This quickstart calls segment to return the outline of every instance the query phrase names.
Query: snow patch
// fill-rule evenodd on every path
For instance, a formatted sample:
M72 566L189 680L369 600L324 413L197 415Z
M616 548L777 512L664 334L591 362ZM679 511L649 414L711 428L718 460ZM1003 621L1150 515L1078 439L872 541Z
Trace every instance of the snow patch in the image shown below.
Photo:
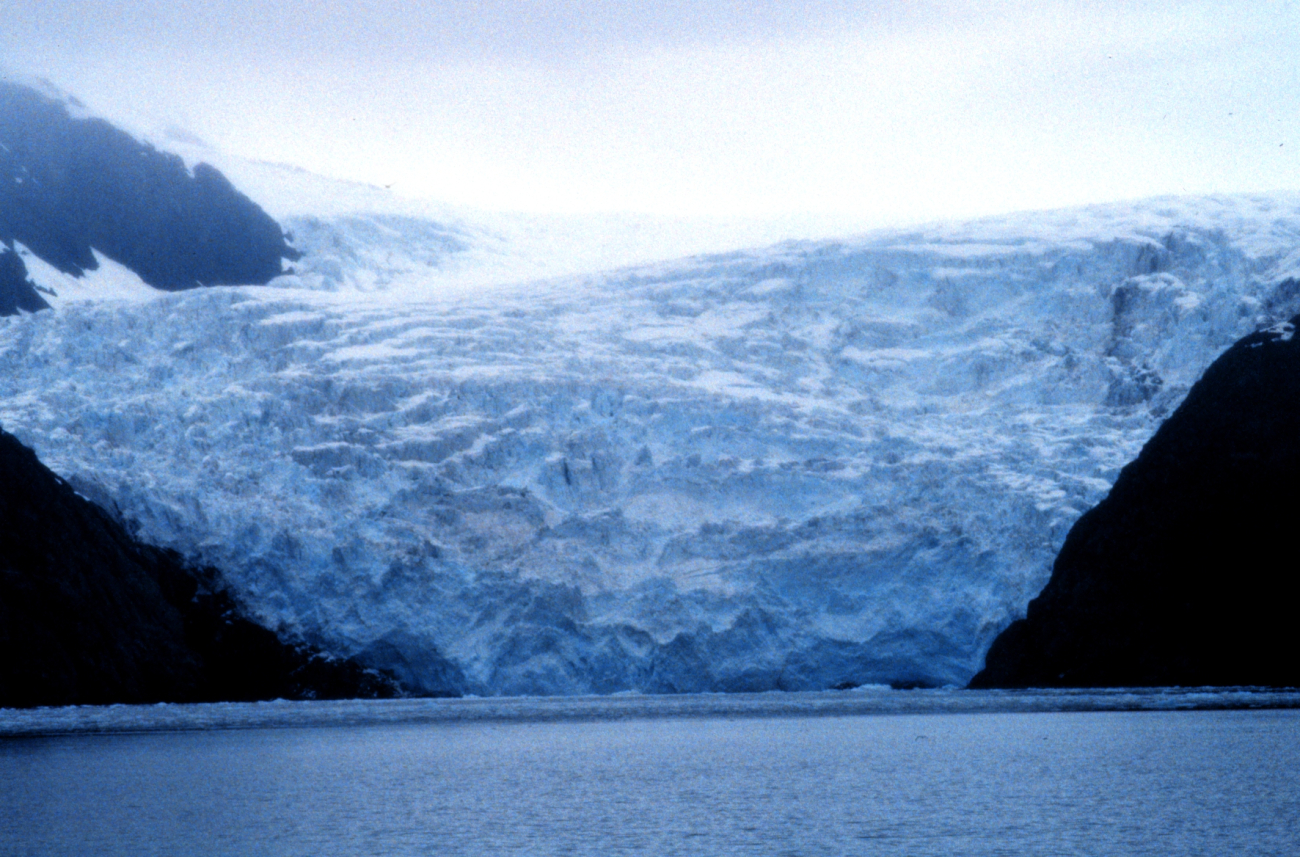
M1274 337L1274 341L1287 342L1291 340L1295 332L1295 328L1293 324L1289 322L1281 322L1263 330L1264 333L1270 334Z
M63 273L33 253L19 242L15 242L15 248L27 268L30 279L47 303L56 308L72 303L88 301L123 301L138 302L152 300L160 291L148 285L133 271L92 248L97 266L79 277Z

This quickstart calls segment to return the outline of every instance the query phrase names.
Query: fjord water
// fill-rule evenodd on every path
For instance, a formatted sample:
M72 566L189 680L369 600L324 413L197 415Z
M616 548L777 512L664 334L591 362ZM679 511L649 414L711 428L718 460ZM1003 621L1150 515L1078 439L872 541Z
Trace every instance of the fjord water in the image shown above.
M1295 854L1300 844L1300 710L1163 710L872 714L659 716L601 717L596 705L579 717L473 717L354 725L41 735L0 740L0 854L514 855L729 854L779 855L910 854Z

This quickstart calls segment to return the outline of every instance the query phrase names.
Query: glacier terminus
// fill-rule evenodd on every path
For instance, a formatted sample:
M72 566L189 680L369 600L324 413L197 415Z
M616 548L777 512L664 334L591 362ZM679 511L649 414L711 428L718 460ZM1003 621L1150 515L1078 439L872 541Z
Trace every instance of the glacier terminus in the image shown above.
M1175 198L1004 217L646 262L562 253L584 242L577 227L547 252L534 224L414 212L361 199L352 210L274 210L303 258L270 285L156 293L108 260L79 280L25 255L28 271L53 310L0 319L0 421L73 486L126 521L138 537L223 569L234 592L268 625L392 674L421 694L495 695L823 689L868 684L943 686L968 682L995 637L1042 587L1070 524L1106 494L1114 478L1219 352L1245 333L1300 311L1300 195ZM634 224L599 237L609 245L638 233Z

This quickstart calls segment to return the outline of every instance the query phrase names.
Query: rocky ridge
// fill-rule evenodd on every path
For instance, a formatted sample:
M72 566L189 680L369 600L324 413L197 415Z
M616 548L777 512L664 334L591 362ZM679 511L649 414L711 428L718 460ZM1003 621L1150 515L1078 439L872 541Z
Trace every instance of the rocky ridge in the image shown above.
M210 165L199 163L191 171L179 156L160 151L102 120L88 115L77 99L0 77L0 314L39 310L49 306L21 259L23 248L66 275L81 277L100 266L96 251L135 272L149 286L170 291L225 284L264 284L284 271L283 261L298 258L278 224Z
M1081 517L1067 535L1047 586L1029 605L1026 618L1016 621L996 639L971 687L1049 687L1245 685L1300 686L1300 668L1294 631L1300 579L1291 549L1298 511L1294 488L1300 480L1300 342L1295 336L1299 316L1243 337L1215 361L1131 463L1122 470L1108 496Z
M283 642L275 633L249 620L214 569L190 566L175 552L139 543L103 509L80 496L8 433L0 431L0 658L0 708L45 705L259 700L277 698L333 698L395 695L399 690L392 680L351 662L327 656L299 642Z

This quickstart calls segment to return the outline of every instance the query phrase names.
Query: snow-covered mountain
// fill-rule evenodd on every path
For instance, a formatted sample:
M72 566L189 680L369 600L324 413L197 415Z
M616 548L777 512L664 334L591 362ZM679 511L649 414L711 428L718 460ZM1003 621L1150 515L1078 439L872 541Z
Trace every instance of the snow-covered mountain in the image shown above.
M84 105L40 82L17 81L0 71L0 315L37 311L50 305L26 273L29 258L75 281L100 270L107 258L153 288L174 291L209 285L264 283L284 272L283 262L299 255L286 245L281 227L253 202L238 192L218 170L205 162L187 166L179 155L156 149L84 110Z
M877 233L838 242L806 242L594 272L607 264L660 256L627 221L484 220L403 209L370 188L311 214L302 199L328 199L330 183L264 165L249 195L288 228L303 259L269 286L157 294L122 273L111 293L29 261L32 280L57 296L55 310L0 320L0 421L84 494L114 509L145 538L226 570L236 591L265 619L428 690L485 694L822 688L858 683L965 683L992 640L1043 586L1063 537L1217 354L1242 334L1300 310L1300 196L1163 200ZM275 182L295 189L297 203L276 209ZM670 229L650 243L673 247ZM242 188L239 171L217 164Z
M295 266L302 275L299 285L324 290L409 291L424 294L586 274L698 254L734 251L788 240L839 236L863 227L839 215L739 218L668 217L627 213L572 214L497 212L403 197L385 188L324 178L294 167L233 157L190 138L155 135L157 147L179 153L189 166L210 163L293 234L295 245L309 255Z

